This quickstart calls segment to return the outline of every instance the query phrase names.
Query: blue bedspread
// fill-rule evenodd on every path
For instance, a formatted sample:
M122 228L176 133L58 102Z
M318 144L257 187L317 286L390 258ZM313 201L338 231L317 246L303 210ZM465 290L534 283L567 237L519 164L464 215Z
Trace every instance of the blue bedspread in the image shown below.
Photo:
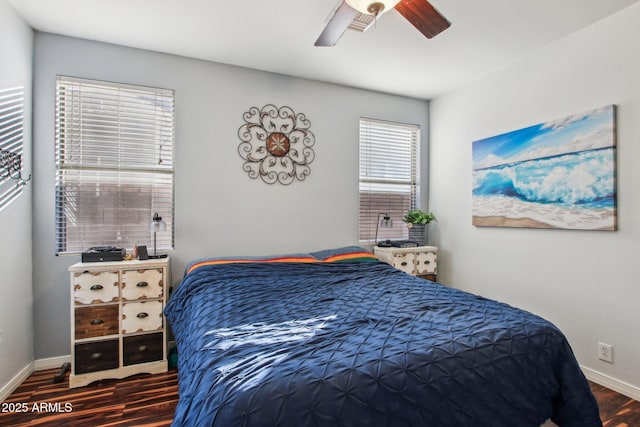
M563 334L552 324L528 312L401 273L385 263L248 263L203 266L188 274L171 298L165 311L176 337L179 353L179 401L174 420L174 426L446 426L537 427L549 417L562 427L601 426L597 405Z

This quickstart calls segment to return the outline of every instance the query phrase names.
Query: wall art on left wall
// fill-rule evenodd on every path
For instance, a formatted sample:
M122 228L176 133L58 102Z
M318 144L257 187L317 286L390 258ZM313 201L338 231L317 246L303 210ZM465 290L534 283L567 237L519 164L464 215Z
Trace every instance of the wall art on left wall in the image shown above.
M605 107L547 122L473 142L473 210L472 223L476 226L575 229L584 230L616 230L616 125L615 105Z
M31 178L31 175L23 175L24 119L24 88L21 86L12 88L0 88L0 211L11 204L17 197L23 193L23 188Z

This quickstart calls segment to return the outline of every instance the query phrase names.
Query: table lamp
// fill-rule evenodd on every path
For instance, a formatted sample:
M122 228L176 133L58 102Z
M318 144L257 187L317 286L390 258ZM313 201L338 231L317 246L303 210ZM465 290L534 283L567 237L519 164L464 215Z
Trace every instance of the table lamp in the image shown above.
M149 232L153 232L154 238L154 254L149 256L150 259L166 258L167 256L166 254L162 255L157 255L157 244L156 233L159 231L165 231L167 227L165 222L162 219L157 212L154 215L152 220L149 225Z

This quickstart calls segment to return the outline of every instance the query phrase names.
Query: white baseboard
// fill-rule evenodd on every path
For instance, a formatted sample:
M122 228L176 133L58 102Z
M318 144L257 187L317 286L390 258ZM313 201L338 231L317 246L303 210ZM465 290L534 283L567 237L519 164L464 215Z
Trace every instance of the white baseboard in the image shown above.
M581 366L581 368L587 379L612 390L638 401L640 401L640 388L638 387L624 382L594 370Z
M27 379L34 371L47 370L47 369L60 368L62 364L71 360L71 356L69 355L55 357L35 360L27 365L5 385L0 388L0 402L2 402L11 395L11 393Z
M70 362L72 356L68 355L64 355L66 356L61 356L42 359L38 359L34 361L34 371L46 370L49 369L60 368L63 363Z
M16 375L6 384L0 388L0 402L4 402L4 400L8 398L14 390L18 387L30 376L33 371L33 367L34 363L30 362Z

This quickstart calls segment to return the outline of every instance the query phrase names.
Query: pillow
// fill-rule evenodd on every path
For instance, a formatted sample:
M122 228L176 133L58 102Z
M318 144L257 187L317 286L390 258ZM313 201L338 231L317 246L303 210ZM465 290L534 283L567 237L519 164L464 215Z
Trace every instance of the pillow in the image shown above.
M250 256L224 257L217 257L197 260L188 264L185 270L185 275L190 273L196 269L203 266L224 264L241 263L265 263L286 262L288 263L295 262L299 263L318 262L318 259L308 254L284 254L282 255Z
M358 246L347 246L344 247L313 252L309 254L322 262L375 262L379 261L375 255Z

